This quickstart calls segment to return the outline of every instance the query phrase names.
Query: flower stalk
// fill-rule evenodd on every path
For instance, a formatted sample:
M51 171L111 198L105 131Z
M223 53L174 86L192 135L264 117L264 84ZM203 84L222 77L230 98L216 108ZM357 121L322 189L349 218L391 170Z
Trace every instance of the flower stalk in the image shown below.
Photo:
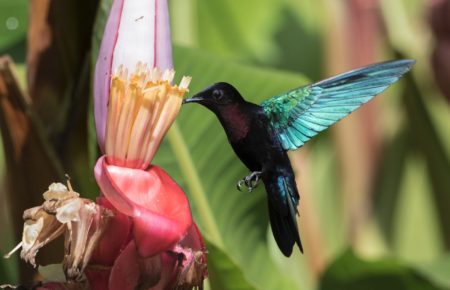
M69 181L67 187L59 183L52 184L44 195L44 204L24 212L25 223L22 241L14 251L22 248L21 257L36 267L35 258L38 250L59 236L65 234L65 250L63 267L67 280L75 285L93 290L169 289L202 289L204 280L207 275L206 258L206 249L201 235L193 220L187 196L174 180L161 168L151 163L161 142L179 111L191 77L182 77L178 85L174 83L168 9L166 0L114 0L105 29L94 76L94 113L99 146L103 154L96 163L94 175L102 193L96 202L81 198L72 188ZM64 289L65 283L47 283L48 289Z

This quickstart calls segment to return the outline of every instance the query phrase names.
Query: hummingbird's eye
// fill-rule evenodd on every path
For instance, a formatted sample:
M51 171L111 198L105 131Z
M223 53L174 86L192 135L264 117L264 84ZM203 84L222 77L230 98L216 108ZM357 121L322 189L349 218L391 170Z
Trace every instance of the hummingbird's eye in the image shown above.
M223 92L224 91L220 90L217 89L213 91L212 94L213 98L218 100L222 98L223 96Z

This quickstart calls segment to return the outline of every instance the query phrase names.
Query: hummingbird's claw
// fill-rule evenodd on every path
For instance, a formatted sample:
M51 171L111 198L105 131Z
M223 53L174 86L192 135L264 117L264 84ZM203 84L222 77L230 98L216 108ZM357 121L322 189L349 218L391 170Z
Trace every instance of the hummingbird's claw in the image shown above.
M262 171L256 171L254 172L253 172L249 175L238 181L237 185L237 189L240 191L242 191L242 187L244 184L246 188L247 187L248 192L252 192L258 185L261 179L260 177L262 173Z
M241 181L240 179L237 183L237 189L240 191L242 191L242 187L245 182L245 181L243 178Z

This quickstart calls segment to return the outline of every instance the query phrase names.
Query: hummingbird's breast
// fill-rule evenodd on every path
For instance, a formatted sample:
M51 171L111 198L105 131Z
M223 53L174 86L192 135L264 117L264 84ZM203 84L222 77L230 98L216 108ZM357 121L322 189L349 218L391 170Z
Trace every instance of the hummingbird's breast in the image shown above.
M259 106L249 103L243 105L223 107L221 113L217 114L226 132L229 141L236 154L251 171L258 171L267 165L273 164L278 162L277 160L283 159L281 155L285 154L276 138L271 134L269 121Z
M250 128L251 119L251 115L247 112L240 106L233 104L221 108L220 114L218 114L220 120L226 132L228 138L230 142L237 142L242 139L246 137L249 132Z

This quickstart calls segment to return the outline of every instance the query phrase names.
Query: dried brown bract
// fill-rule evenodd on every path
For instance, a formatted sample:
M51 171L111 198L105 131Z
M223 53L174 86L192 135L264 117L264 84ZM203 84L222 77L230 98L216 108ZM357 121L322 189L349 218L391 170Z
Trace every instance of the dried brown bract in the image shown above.
M88 199L80 198L78 193L74 192L68 180L67 187L60 183L54 183L49 186L49 190L43 194L44 202L42 205L25 210L23 215L24 223L22 241L9 253L4 257L7 258L21 247L21 258L35 267L36 267L35 259L39 249L64 233L65 239L65 249L63 267L66 277L68 281L78 281L82 280L83 272L100 238L105 230L112 215L111 211L98 205L94 202Z

